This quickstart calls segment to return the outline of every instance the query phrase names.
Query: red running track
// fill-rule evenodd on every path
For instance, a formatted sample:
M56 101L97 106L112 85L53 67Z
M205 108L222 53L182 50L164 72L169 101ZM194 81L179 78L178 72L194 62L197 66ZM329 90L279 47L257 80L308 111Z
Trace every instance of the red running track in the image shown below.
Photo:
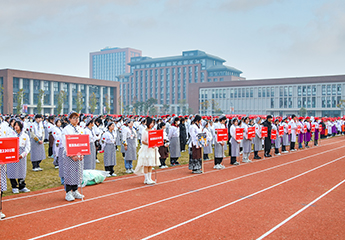
M100 185L84 188L85 200L71 203L64 201L64 192L56 189L5 198L3 207L7 216L1 223L0 233L1 239L80 239L108 237L114 239L253 239L260 237L270 239L345 239L345 232L342 227L345 218L343 213L344 209L343 196L345 174L343 172L345 165L345 142L343 138L334 138L322 141L322 145L276 157L269 158L238 166L229 166L229 160L225 161L227 168L222 170L214 170L212 161L205 162L205 174L192 175L186 166L166 169L158 171L158 184L154 186L143 186L143 177L132 176L112 179Z

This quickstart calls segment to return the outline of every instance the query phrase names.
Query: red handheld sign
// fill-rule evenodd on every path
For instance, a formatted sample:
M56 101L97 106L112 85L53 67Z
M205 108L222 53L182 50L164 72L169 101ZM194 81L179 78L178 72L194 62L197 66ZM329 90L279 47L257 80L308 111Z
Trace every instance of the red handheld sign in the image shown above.
M261 138L269 136L268 135L268 128L266 127L262 127L261 132Z
M247 129L248 133L248 139L253 139L255 136L255 127L248 127L248 131Z
M279 136L283 136L284 134L284 126L279 126Z
M228 141L228 130L227 128L223 128L221 129L215 129L217 133L217 142Z
M236 141L243 140L243 128L236 128L236 134L235 132L236 136L236 140L238 140Z
M277 138L277 130L273 130L272 128L271 133L271 139L274 140Z
M291 125L289 125L288 128L288 134L291 134Z
M163 130L150 130L152 131L148 131L148 146L149 148L158 147L164 145L164 143Z
M311 131L311 132L315 132L315 124L312 124Z
M303 128L304 132L305 134L307 131L307 126L305 124Z
M319 127L319 131L321 134L322 129L322 125L320 123Z
M301 132L301 126L299 124L297 127L296 134L300 134Z
M78 134L74 135L65 135L66 141L66 155L69 156L86 155L90 155L90 142L89 135L87 134Z
M19 162L19 138L17 137L13 137L9 138L1 138L0 141L0 164L5 164Z

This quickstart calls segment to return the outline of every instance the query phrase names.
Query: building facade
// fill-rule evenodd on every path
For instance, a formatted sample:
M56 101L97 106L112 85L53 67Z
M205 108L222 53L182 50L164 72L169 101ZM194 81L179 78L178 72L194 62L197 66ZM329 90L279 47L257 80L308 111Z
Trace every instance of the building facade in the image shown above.
M114 81L118 81L117 76L123 74L130 72L130 67L127 65L132 57L139 57L143 53L139 50L131 48L104 48L97 52L90 53L89 60L89 64L90 64L89 68L90 74L89 72L89 77L95 79L107 80Z
M224 82L191 84L190 97L190 106L202 115L217 115L221 113L228 114L268 114L284 116L294 114L298 114L301 108L305 108L308 115L315 116L339 116L344 114L337 105L341 99L345 99L345 75L339 75L335 76L306 77L294 78L270 79L240 81L232 82Z
M62 113L66 114L72 110L76 110L77 95L79 91L82 93L82 108L81 112L90 113L91 104L90 100L94 94L97 101L95 110L93 114L104 114L107 106L111 109L107 114L115 114L119 112L118 99L120 87L120 83L118 82L99 80L94 79L34 72L8 69L4 69L0 71L0 83L3 88L2 99L1 113L7 114L12 113L17 113L17 95L21 88L24 93L22 104L26 106L29 114L37 113L37 107L40 89L44 91L42 101L42 113L53 114L61 114L57 112L58 99L61 89L66 93L66 98L63 104L63 109Z
M225 61L224 59L211 55L199 50L192 51L184 51L181 56L165 57L161 58L141 57L133 57L128 64L130 67L130 73L125 74L118 76L121 80L122 84L121 94L123 106L132 106L136 101L144 102L151 98L157 99L159 109L165 105L170 105L169 111L180 114L182 110L181 99L188 105L189 99L190 84L198 84L207 82L211 84L218 82L224 82L240 80L245 80L240 75L243 71L227 66L223 65Z

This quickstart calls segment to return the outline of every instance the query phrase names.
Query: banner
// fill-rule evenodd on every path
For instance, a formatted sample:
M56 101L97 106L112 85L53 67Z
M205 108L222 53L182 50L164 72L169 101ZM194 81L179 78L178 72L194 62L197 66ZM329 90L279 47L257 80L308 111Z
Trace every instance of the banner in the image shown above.
M291 125L289 125L288 128L288 133L290 136L291 132Z
M0 164L5 164L19 162L19 138L17 137L12 137L8 138L1 138L0 141Z
M315 132L315 124L312 124L311 128L311 132Z
M220 129L215 129L215 130L217 133L217 142L228 141L228 130L227 128L224 128Z
M284 134L284 126L279 126L279 136L283 136Z
M75 135L65 135L66 141L66 150L67 156L87 155L89 155L91 154L90 149L90 142L89 135L87 134L77 134Z
M148 131L148 147L150 148L162 146L164 145L163 130L150 130L152 131Z
M301 132L301 126L299 124L297 127L296 134L300 134Z
M261 130L261 138L268 137L268 128L266 127L262 127Z
M248 139L252 139L255 138L255 127L248 127L248 131L247 129L248 133Z
M243 140L243 128L236 128L236 134L235 132L236 138L235 140L240 141L238 140Z
M273 130L272 128L271 133L271 140L276 140L277 136L277 130Z

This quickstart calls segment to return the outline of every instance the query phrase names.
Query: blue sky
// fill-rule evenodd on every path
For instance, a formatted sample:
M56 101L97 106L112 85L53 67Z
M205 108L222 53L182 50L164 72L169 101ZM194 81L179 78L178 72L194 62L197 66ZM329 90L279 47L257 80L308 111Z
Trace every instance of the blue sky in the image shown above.
M32 0L20 0L14 1L0 0L0 69L9 68L77 76L88 77L89 71L89 53L99 50L107 46L114 47L130 47L142 50L144 56L159 57L180 55L182 51L198 49L225 59L227 65L243 70L242 76L252 79L345 74L345 1L341 0L189 0Z

